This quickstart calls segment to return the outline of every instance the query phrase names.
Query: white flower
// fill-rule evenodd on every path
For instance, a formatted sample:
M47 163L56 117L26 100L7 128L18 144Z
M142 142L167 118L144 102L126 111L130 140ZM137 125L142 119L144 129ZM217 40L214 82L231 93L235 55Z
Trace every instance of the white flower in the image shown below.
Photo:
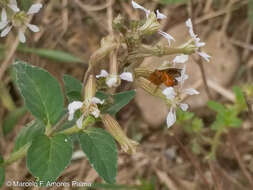
M100 74L95 76L97 77L95 78L107 77L109 75L107 71L105 70L101 70Z
M170 128L176 121L176 114L175 110L171 107L166 119L167 123L167 127Z
M169 34L160 30L157 32L164 37L165 38L166 38L170 46L171 43L171 40L175 41L175 39Z
M189 33L192 38L194 41L196 47L198 48L196 52L203 58L207 61L209 62L211 57L212 56L210 56L204 52L200 52L199 49L201 47L205 46L205 43L200 41L200 37L199 39L198 36L194 33L193 28L192 22L190 18L186 21L186 25L189 29Z
M144 11L146 15L147 19L150 13L150 10L149 10L138 4L134 1L132 0L132 4L133 8L138 9L140 9Z
M159 12L159 10L156 10L156 13L157 19L163 19L167 18L167 16Z
M125 80L129 82L133 82L133 76L131 72L122 72L124 73L120 74L120 78L123 80Z
M95 118L98 118L100 114L100 111L98 109L94 109L91 113Z
M7 21L7 16L4 15L3 10L2 13L2 18L0 24L0 29L4 29L1 33L1 37L4 37L9 33L13 26L17 27L18 29L18 35L20 42L24 43L26 40L24 33L23 25L24 25L29 28L32 32L39 32L39 28L36 25L30 24L27 22L27 18L23 19L25 20L15 20L15 18L11 21L11 25L9 25L10 21ZM36 4L34 4L31 6L26 14L26 17L28 17L28 15L30 15L40 12L38 11L42 8L42 4L38 3ZM10 0L13 2L12 7L15 9L16 0ZM17 10L15 14L17 15L19 14L23 14L23 12L19 12L19 11L18 7L16 10ZM19 19L19 17L16 18L17 19ZM20 24L21 22L21 26Z
M169 87L163 90L162 94L163 93L169 101L170 107L171 105L170 110L167 116L167 124L168 128L172 126L176 121L176 109L178 106L181 110L186 111L188 110L189 106L189 105L185 103L181 103L181 99L180 97L182 94L193 95L199 94L200 93L196 90L192 88L189 88L185 90L182 90L182 85L185 79L186 80L188 77L189 76L185 74L185 66L182 70L181 75L182 76L178 78L179 82L181 82L181 87L175 92L174 88L173 87Z
M17 3L16 0L9 0L9 2L6 6L7 6L15 12L19 12L21 10L17 7ZM5 6L4 8L2 8L1 17L1 22L5 21L6 23L7 19L7 14Z
M92 103L99 104L103 104L104 102L104 100L100 100L99 98L95 97L94 96L91 100Z
M43 5L39 3L35 3L37 4L33 4L29 9L27 13L29 15L34 14L39 12Z
M176 92L175 92L173 87L169 87L165 89L161 92L166 96L167 99L171 100L175 98L176 94Z
M68 111L69 115L68 119L69 121L73 120L75 112L80 109L83 105L83 102L78 101L74 101L68 105Z
M118 76L116 75L112 75L108 74L108 72L104 70L101 70L100 74L95 76L97 77L95 78L106 78L106 82L107 86L111 88L112 87L117 87L118 85ZM131 72L124 72L119 75L119 76L121 79L129 82L133 82L133 76Z
M74 119L74 116L75 112L83 107L85 107L85 111L83 108L84 111L80 118L77 119L76 124L78 128L82 128L82 125L84 117L88 114L90 114L94 116L96 118L98 118L100 114L100 110L98 109L97 104L103 104L104 102L104 100L100 100L100 99L96 97L93 97L89 100L91 101L85 101L85 106L83 102L79 101L75 101L71 102L68 106L68 115L69 113L68 120L70 121Z
M15 12L19 12L20 10L17 6L17 1L15 0L9 0L9 4L7 6L10 8Z
M183 111L187 111L188 107L189 107L188 104L182 103L180 103L179 106Z
M84 118L84 114L81 115L81 116L76 122L77 127L81 129L82 127L83 120Z
M208 62L210 61L211 56L207 54L204 52L197 52L200 56Z
M182 55L177 56L173 59L173 63L184 63L189 60L188 59L189 56L184 54L180 54Z
M186 72L186 66L184 66L181 72L181 73L180 77L176 77L176 79L181 85L182 87L182 85L184 82L184 81L188 79L188 75L184 73Z
M109 88L113 87L117 87L118 78L117 75L109 75L106 80L106 83Z

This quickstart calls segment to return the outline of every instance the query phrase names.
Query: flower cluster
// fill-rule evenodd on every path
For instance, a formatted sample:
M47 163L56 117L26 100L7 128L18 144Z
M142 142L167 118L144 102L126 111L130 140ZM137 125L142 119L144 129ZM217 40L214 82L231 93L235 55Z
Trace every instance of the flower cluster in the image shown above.
M210 58L210 56L204 52L199 50L201 49L200 48L206 45L205 44L205 43L200 41L200 38L194 33L193 28L192 22L191 19L188 19L186 22L186 26L188 27L190 36L191 36L193 41L196 48L196 53L200 55L203 59L209 62Z
M195 95L199 94L199 92L193 88L183 89L183 85L184 81L188 79L188 75L186 74L185 73L186 69L186 65L185 64L181 72L181 76L176 78L179 84L178 83L178 87L168 87L164 89L162 93L166 96L168 103L170 106L170 110L167 116L167 126L168 128L172 126L176 121L176 108L178 107L182 110L186 112L189 106L185 103L182 103L182 98L180 98L184 95Z
M98 118L100 115L100 111L97 106L97 104L102 104L105 102L101 100L98 98L94 97L87 101L82 102L80 101L74 101L68 105L68 110L69 114L68 119L70 121L74 119L74 115L77 110L81 110L82 114L80 118L76 121L76 124L78 128L82 128L82 125L84 118L85 117L90 114L91 115L92 115L96 118Z
M35 25L29 23L29 15L31 15L40 12L38 11L42 8L42 4L39 3L31 5L31 6L27 12L22 11L18 8L16 0L2 0L0 1L0 5L2 8L0 26L1 33L0 37L5 37L11 30L14 26L18 31L18 35L20 42L24 43L26 40L26 38L24 34L25 30L25 27L28 27L31 31L35 32L39 32L39 28Z
M138 4L134 1L132 1L132 4L133 8L138 9L140 9L144 11L146 15L146 16L148 19L151 13L151 11ZM159 30L158 29L158 33L164 37L168 40L168 44L170 45L172 40L175 41L175 39L169 34L163 31ZM156 19L159 20L166 19L167 17L167 16L159 12L159 10L156 10Z
M126 81L131 82L133 82L133 77L131 72L125 72L121 73L118 77L118 75L110 74L105 70L101 70L100 74L95 76L97 77L95 78L106 78L106 83L109 88L113 87L117 87L119 83L119 78Z

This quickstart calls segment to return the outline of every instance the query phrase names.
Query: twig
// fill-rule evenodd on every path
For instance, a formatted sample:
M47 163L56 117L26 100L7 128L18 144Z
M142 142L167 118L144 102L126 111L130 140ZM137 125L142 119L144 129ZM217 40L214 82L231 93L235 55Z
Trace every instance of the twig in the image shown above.
M246 94L245 92L244 95L245 99L248 109L249 117L253 123L253 110L251 104L247 95Z
M217 174L215 167L215 162L210 160L208 162L209 166L213 179L215 183L216 189L219 190L223 190L222 185L222 183Z
M229 142L233 153L243 173L247 179L250 184L252 189L253 189L253 181L252 177L248 171L247 170L245 165L240 156L240 154L237 149L236 147L234 138L231 132L229 132L228 135Z
M203 82L205 90L209 99L213 99L210 91L209 88L206 77L204 67L201 59L200 58L196 59L194 57L195 62L196 62L200 69Z
M236 6L231 9L233 10L228 10L227 7L221 10L214 12L212 12L203 16L199 18L197 18L195 23L198 24L199 24L207 20L220 16L225 14L229 11L233 11L237 10L248 3L248 1L244 0L246 1L242 1L240 5L241 6ZM238 0L236 2L240 1L242 0Z
M14 42L11 46L10 50L9 50L7 55L3 62L2 63L0 69L0 81L2 80L3 76L9 65L10 64L13 62L11 61L14 55L19 43L19 37L17 36ZM30 15L28 19L28 23L30 23L31 19L32 21L33 15ZM39 2L41 2L41 0L36 1ZM25 27L24 30L26 29Z
M14 55L19 43L19 39L17 36L14 42L11 46L10 50L9 50L7 55L2 64L1 63L0 72L0 80L2 80L3 76L9 65L10 64L13 62L11 61Z
M195 156L190 153L187 149L175 135L173 135L174 138L177 143L182 149L183 151L191 162L195 168L196 168L199 175L203 182L207 185L207 189L209 188L209 184L205 176L202 171L200 166L199 163L196 162L197 158L195 158Z
M231 91L226 89L217 83L211 80L207 80L207 83L209 87L217 92L229 100L233 102L235 102L235 96Z

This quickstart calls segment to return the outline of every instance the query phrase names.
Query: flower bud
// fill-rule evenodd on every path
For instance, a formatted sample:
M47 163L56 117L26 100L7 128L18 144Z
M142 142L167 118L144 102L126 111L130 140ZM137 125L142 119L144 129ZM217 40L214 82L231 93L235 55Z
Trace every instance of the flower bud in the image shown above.
M148 34L152 34L158 31L160 27L160 23L157 20L156 14L152 12L151 12L148 17L145 23L139 28L138 27L138 31L139 31L144 35Z
M137 85L150 94L154 96L156 96L161 98L167 101L165 96L162 92L160 88L147 79L143 77L139 77L137 80Z
M89 101L88 102L95 96L96 92L96 81L94 75L90 74L92 75L89 75L89 77L87 83L85 87L85 93L84 91L85 98L84 96L85 101Z
M151 68L141 67L136 68L134 69L134 73L136 78L140 77L144 77L148 78L153 71L154 70L149 69Z
M136 147L138 144L137 142L130 139L129 139L121 128L119 124L113 117L108 114L101 116L102 117L102 121L105 127L109 132L118 142L120 144L123 151L128 153L131 154L136 152Z

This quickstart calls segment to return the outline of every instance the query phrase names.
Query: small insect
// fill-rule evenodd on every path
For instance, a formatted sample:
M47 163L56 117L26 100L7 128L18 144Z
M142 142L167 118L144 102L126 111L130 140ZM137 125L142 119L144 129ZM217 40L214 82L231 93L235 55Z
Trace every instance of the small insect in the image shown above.
M181 75L181 69L173 68L168 68L166 69L157 69L149 75L149 80L156 85L159 86L163 83L164 85L168 86L168 87L177 85L178 84L178 80L177 82L176 77L180 77Z

